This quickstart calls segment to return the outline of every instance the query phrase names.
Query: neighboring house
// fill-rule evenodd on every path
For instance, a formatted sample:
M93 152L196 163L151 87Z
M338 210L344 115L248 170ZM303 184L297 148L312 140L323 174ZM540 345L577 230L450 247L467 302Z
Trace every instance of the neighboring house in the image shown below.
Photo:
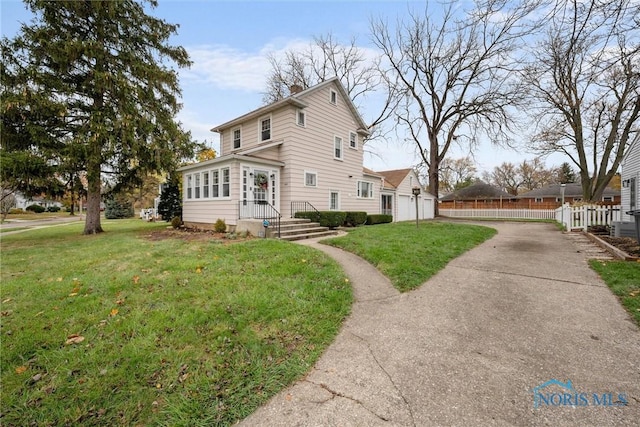
M527 202L530 208L535 208L543 204L547 208L555 208L561 206L562 202L562 189L561 184L553 184L527 192L517 196L520 203ZM566 183L564 189L564 199L565 203L581 202L583 200L581 184L575 183ZM620 204L620 191L607 187L604 191L602 199L599 201L605 204L611 204L616 205Z
M306 203L320 210L365 211L370 214L380 213L383 179L381 175L363 168L363 141L369 134L367 127L338 79L334 78L300 92L293 88L289 97L255 110L211 129L220 134L220 157L180 168L183 175L183 220L187 226L208 228L219 219L224 219L228 226L235 228L241 220L258 219L276 212L284 218L289 218Z
M415 170L411 168L375 172L383 177L383 187L381 193L381 213L393 215L394 221L416 220L416 206L413 191L413 187L418 187L422 190L418 196L418 215L419 219L430 219L434 218L434 211L436 200L434 196L427 192L422 188Z
M46 208L54 206L61 208L64 207L62 203L58 201L45 198L41 196L35 196L31 198L25 197L22 193L16 192L15 195L16 200L16 204L15 208L25 210L28 206L33 205L38 205Z
M626 214L627 211L640 210L640 141L636 140L628 149L621 163L621 181L622 185L621 194L622 216L622 221L627 222L634 221L634 218Z
M515 203L515 197L499 188L481 181L478 181L473 184L448 194L440 198L440 209L480 209L511 208Z

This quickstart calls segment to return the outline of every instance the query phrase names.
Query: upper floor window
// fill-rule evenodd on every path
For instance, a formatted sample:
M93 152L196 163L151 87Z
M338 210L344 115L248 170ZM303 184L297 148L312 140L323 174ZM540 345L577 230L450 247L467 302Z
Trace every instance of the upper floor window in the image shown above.
M241 129L239 128L233 130L233 148L236 149L240 148L241 146Z
M349 137L349 147L355 149L357 149L357 134L354 132L350 132Z
M335 135L334 140L334 158L338 159L342 159L343 158L342 145L342 138Z
M265 118L260 121L260 129L261 141L266 141L271 139L271 118L269 117Z
M314 172L305 172L305 186L312 187L316 187L317 185L317 174Z
M330 92L330 103L335 104L333 105L337 104L337 93L335 90L331 89Z
M298 110L297 113L297 125L304 127L306 126L306 114L304 111L300 110Z
M373 183L365 181L358 181L357 184L358 185L357 192L357 197L362 198L373 198Z

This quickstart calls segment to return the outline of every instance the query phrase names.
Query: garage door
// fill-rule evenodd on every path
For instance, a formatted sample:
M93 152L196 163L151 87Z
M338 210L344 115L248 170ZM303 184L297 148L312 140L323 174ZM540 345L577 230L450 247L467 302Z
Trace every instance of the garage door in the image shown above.
M415 219L415 206L411 209L412 205L410 196L398 195L398 213L396 221L405 221Z

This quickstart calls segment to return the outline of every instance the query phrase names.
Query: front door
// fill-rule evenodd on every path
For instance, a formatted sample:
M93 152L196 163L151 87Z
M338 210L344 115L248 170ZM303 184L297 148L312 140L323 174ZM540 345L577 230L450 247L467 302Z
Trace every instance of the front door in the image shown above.
M278 179L278 171L265 168L242 167L242 185L243 211L241 215L246 218L258 218L263 216L266 211L264 205L270 205L279 210L277 185Z

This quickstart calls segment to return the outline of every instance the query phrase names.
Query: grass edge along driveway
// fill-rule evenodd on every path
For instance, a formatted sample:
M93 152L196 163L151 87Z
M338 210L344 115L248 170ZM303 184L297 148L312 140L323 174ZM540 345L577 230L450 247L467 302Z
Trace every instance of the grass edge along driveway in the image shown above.
M434 221L420 223L418 228L414 222L404 222L362 227L356 228L345 236L325 240L321 242L346 250L359 256L373 265L383 274L389 278L392 283L399 291L404 292L415 289L443 268L451 260L495 235L497 230L482 226Z
M145 223L138 220L105 221L106 233L95 236L80 236L82 224L34 231L2 238L2 328L2 425L81 425L230 425L243 418L283 388L307 372L338 332L352 302L351 288L339 265L319 251L286 242L260 239L234 243L207 240L149 239L150 235L164 229L166 224ZM464 234L470 225L420 224L424 232L417 233L403 224L358 228L350 238L367 240L369 231L414 253L429 235L430 252L420 252L416 262L436 257L444 267L446 257L452 258L483 239ZM430 261L426 274L433 274L437 266ZM436 256L439 247L449 255ZM494 233L483 227L485 238ZM427 276L413 281L423 283Z

